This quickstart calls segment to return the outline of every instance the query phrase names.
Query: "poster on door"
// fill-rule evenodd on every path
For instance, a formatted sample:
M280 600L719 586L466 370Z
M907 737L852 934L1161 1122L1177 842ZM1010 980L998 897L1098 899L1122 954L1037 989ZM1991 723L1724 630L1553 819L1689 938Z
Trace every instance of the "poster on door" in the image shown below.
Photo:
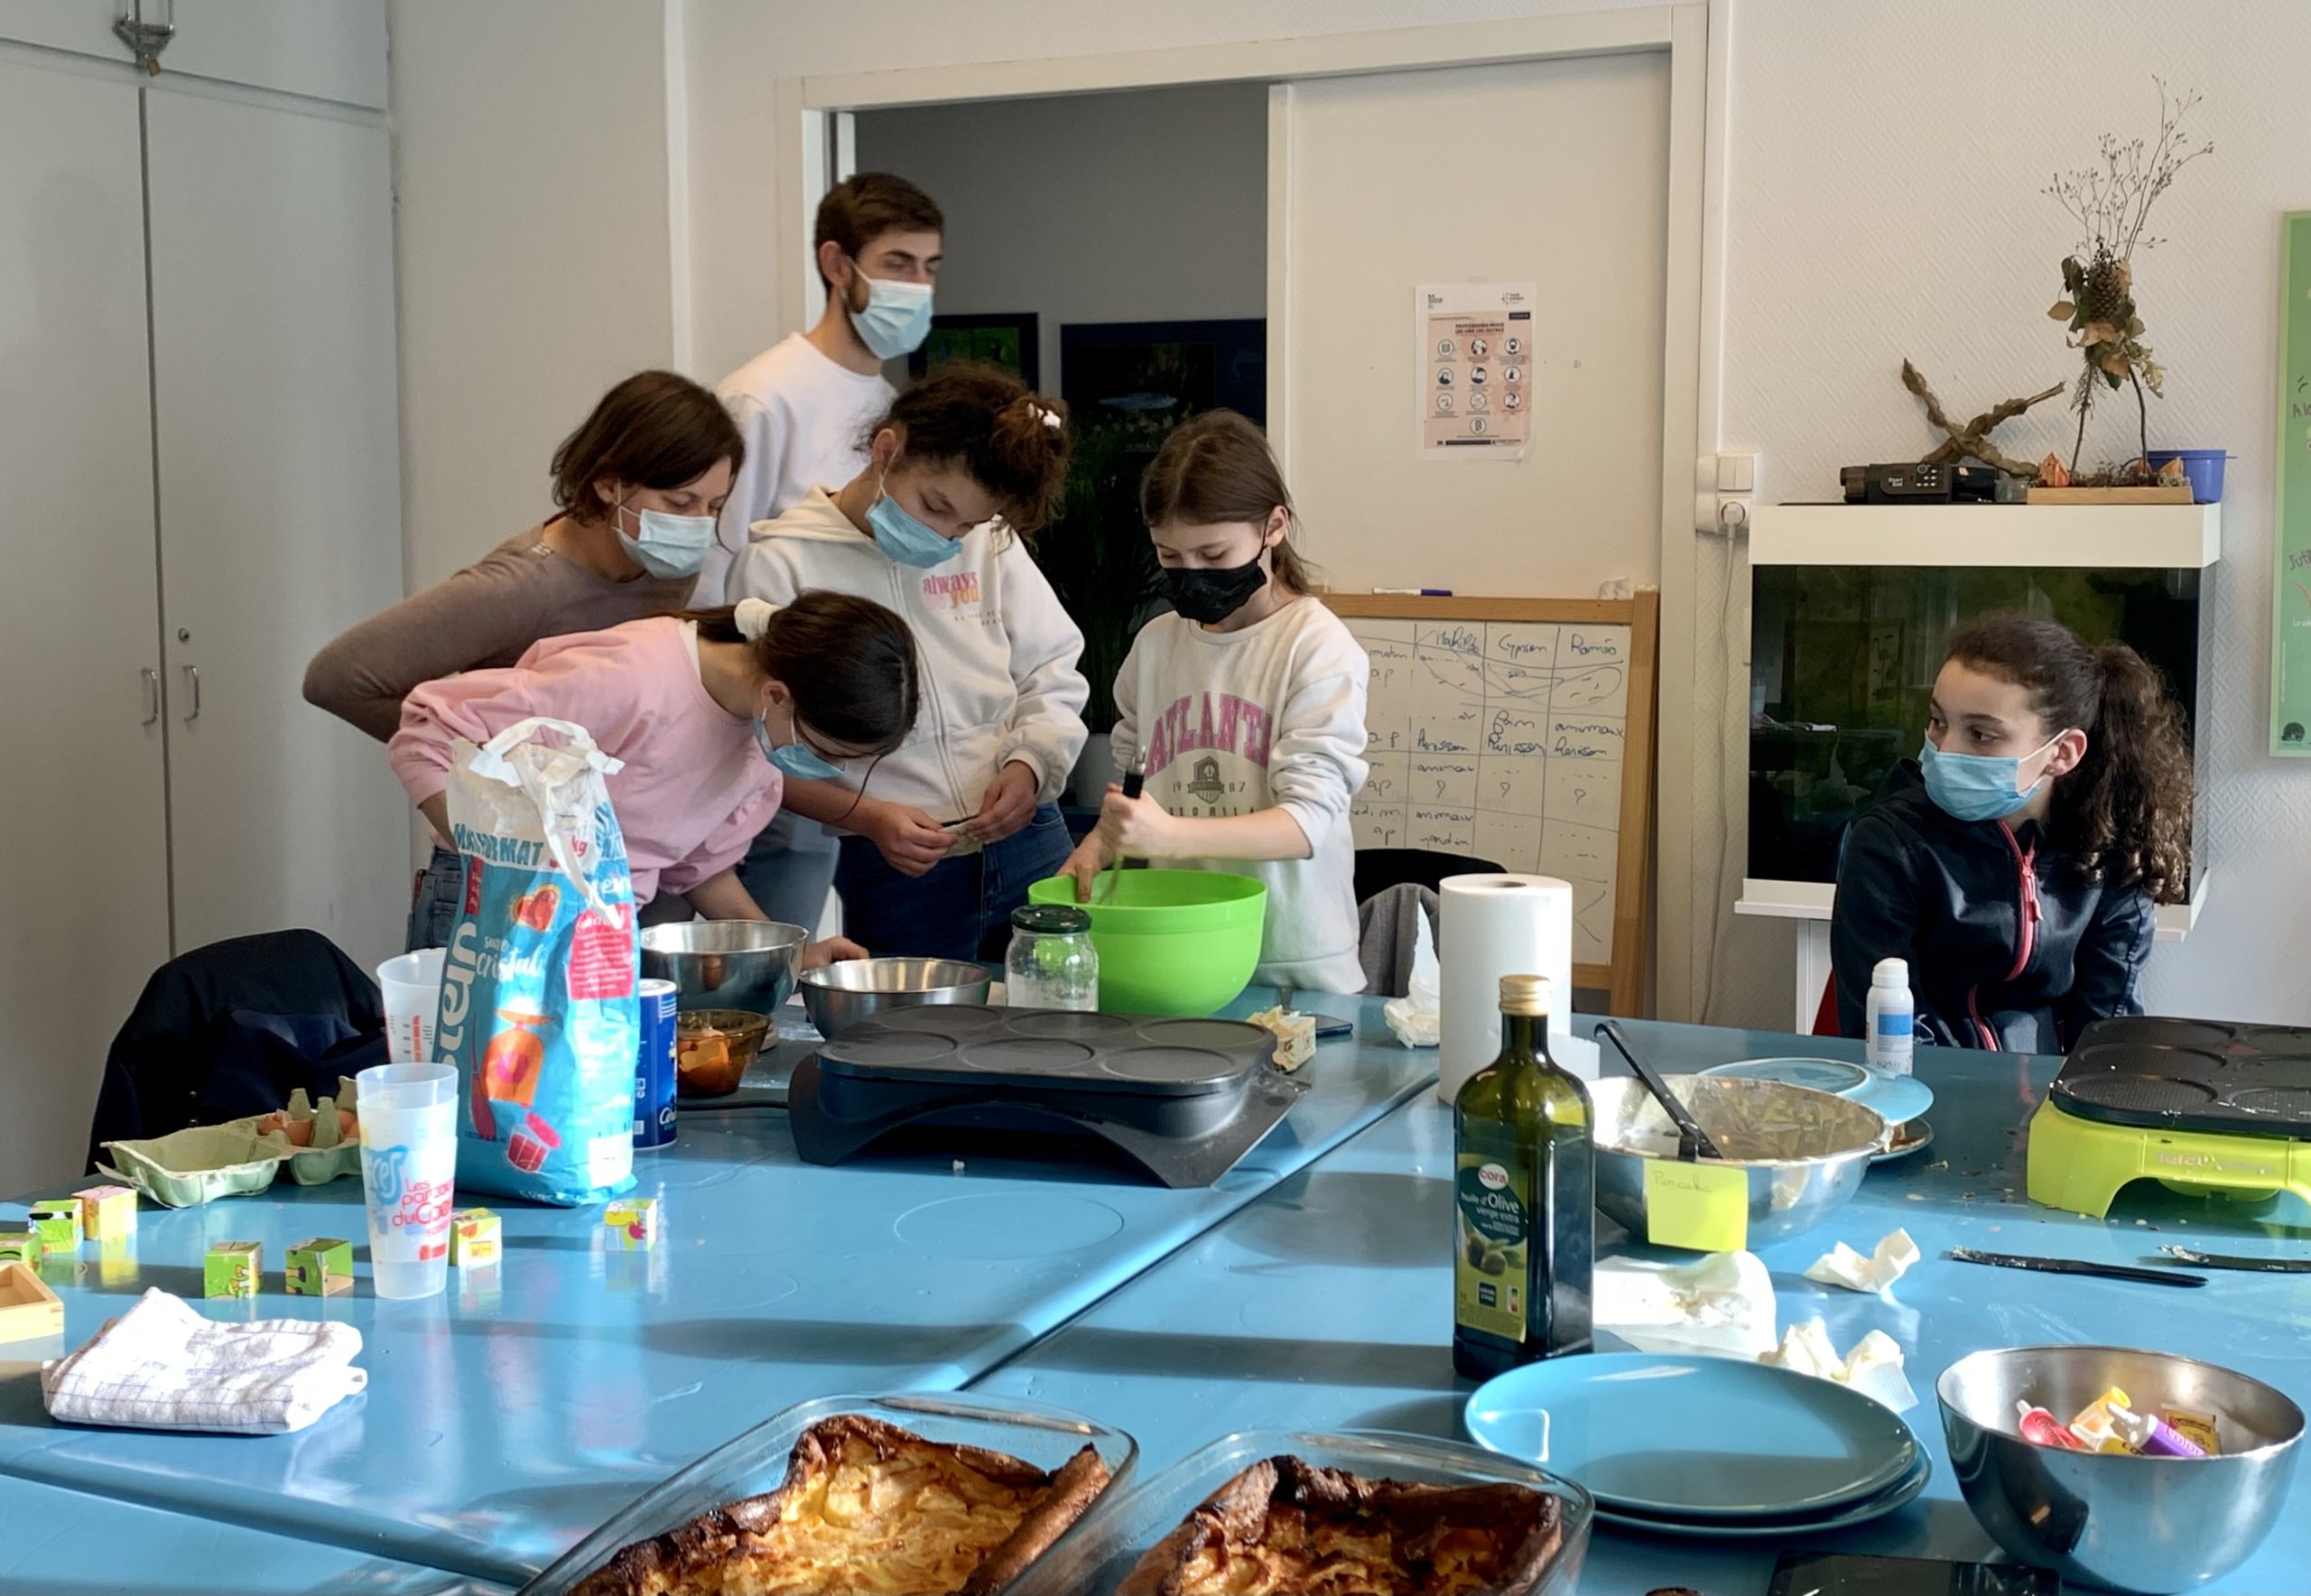
M1418 450L1425 459L1454 456L1521 459L1529 445L1535 290L1533 283L1424 284L1415 288L1419 428Z
M2273 755L2311 756L2311 211L2288 213L2284 218L2279 331L2280 341L2274 544L2277 563L2272 633L2273 682L2269 747Z

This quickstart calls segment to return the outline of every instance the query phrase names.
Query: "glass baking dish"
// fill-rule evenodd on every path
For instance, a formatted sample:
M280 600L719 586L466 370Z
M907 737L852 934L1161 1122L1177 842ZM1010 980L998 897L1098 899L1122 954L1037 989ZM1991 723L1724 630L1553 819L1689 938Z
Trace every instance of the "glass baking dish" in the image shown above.
M1510 1483L1543 1491L1558 1499L1563 1522L1562 1547L1536 1582L1501 1591L1500 1596L1569 1596L1585 1557L1594 1509L1593 1499L1582 1487L1527 1464L1462 1443L1376 1431L1317 1434L1263 1430L1236 1433L1211 1443L1128 1490L1110 1490L1012 1587L1007 1596L1110 1596L1146 1551L1178 1526L1197 1507L1246 1468L1275 1455L1294 1454L1317 1467L1343 1470L1361 1476L1452 1485Z
M1004 1452L1053 1472L1086 1444L1095 1447L1109 1471L1110 1481L1092 1510L1128 1481L1137 1458L1137 1444L1130 1435L1061 1408L1012 1399L999 1403L951 1394L829 1396L794 1406L716 1449L637 1499L522 1588L521 1596L564 1596L626 1545L658 1536L719 1507L776 1489L784 1480L793 1447L807 1429L836 1415L857 1415L887 1422L933 1443L976 1446Z

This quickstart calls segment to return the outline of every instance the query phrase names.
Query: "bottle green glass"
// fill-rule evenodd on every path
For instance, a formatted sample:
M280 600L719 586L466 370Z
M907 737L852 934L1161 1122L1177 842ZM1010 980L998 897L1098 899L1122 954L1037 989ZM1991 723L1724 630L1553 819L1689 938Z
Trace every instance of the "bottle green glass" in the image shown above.
M1513 976L1501 980L1503 1044L1499 1059L1467 1081L1455 1100L1454 1365L1458 1374L1482 1380L1537 1359L1591 1350L1594 1240L1594 1168L1591 1100L1581 1081L1549 1057L1546 1037L1551 995L1545 978Z

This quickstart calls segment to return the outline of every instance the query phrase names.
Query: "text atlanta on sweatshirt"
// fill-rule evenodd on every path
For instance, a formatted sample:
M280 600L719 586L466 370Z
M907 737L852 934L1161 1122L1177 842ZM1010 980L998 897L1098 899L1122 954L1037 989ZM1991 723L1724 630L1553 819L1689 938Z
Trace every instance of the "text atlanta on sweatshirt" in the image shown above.
M871 768L869 796L915 807L941 823L976 815L993 776L1008 762L1021 761L1036 773L1039 802L1053 802L1065 785L1089 735L1081 715L1090 693L1078 667L1084 641L1022 542L1009 531L979 526L959 540L957 557L928 570L896 562L851 524L821 487L775 520L757 523L730 574L729 598L755 597L784 606L807 590L835 590L882 603L906 619L921 653L923 712L901 748Z
M1118 768L1131 769L1145 756L1146 793L1172 814L1190 818L1230 817L1281 807L1295 819L1313 849L1306 860L1168 859L1170 865L1246 875L1262 880L1269 891L1258 983L1315 991L1357 994L1366 985L1360 958L1350 803L1366 781L1368 656L1343 623L1317 598L1301 598L1250 626L1229 633L1211 632L1173 613L1158 617L1139 632L1115 686L1119 716L1112 745Z

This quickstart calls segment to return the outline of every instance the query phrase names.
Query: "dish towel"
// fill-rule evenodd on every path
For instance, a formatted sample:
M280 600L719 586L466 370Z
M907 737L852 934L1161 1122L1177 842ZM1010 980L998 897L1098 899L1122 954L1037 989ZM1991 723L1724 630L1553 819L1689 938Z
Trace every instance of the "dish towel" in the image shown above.
M283 1319L227 1324L211 1321L168 1292L153 1289L123 1316L108 1321L84 1347L43 1365L42 1387L48 1413L60 1422L142 1428L249 1434L282 1434L306 1428L338 1402L364 1389L367 1372L349 1364L363 1346L359 1331L348 1324Z

